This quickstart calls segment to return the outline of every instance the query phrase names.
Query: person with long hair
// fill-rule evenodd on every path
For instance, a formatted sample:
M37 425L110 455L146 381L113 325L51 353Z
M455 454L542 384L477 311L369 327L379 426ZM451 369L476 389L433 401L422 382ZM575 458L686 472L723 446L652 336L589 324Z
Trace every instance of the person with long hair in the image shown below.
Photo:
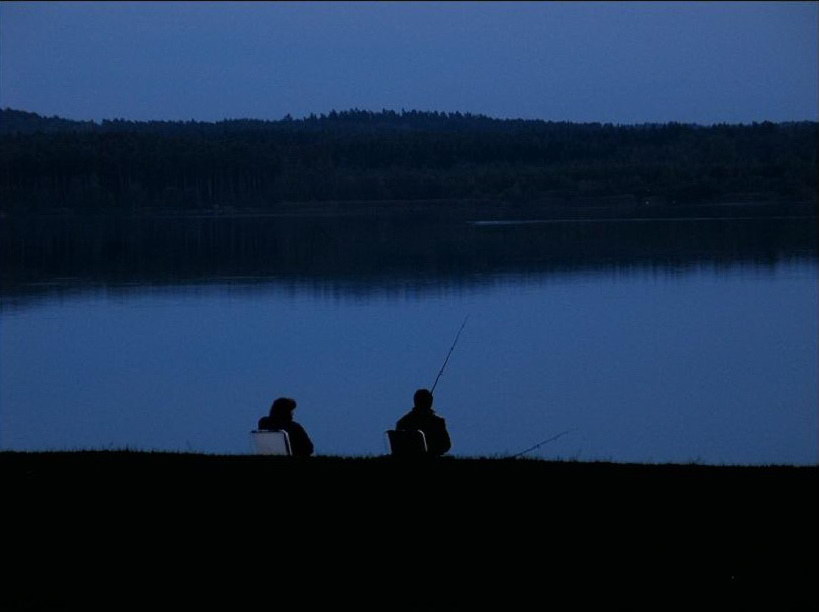
M292 455L305 457L313 454L314 446L306 431L300 424L293 420L293 412L298 404L293 398L279 397L272 403L268 416L261 417L258 423L258 430L281 430L287 432L289 439Z

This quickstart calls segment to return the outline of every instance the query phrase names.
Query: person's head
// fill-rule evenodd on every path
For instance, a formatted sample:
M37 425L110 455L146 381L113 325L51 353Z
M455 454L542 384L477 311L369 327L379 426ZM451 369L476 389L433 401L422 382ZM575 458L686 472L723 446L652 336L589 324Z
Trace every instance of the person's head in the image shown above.
M418 389L415 393L413 399L415 408L424 409L431 409L433 401L433 396L431 392L426 389Z
M296 401L293 399L284 397L280 397L275 400L271 406L270 411L270 417L277 420L288 420L292 419L292 413L295 409L297 405Z

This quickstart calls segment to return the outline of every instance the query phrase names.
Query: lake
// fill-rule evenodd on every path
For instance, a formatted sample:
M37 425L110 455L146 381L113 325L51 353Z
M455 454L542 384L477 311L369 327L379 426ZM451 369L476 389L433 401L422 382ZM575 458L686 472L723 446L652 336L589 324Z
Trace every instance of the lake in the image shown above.
M365 211L354 214L286 214L262 216L202 217L3 219L0 224L3 282L0 294L0 450L130 449L235 454L250 452L248 433L278 395L297 399L296 419L308 430L320 455L384 455L384 431L410 408L415 389L432 386L462 323L469 317L435 390L435 409L448 420L455 456L520 456L563 460L729 464L815 464L819 455L817 407L817 262L815 217L763 218L709 213L696 218L544 219L535 215L442 214L434 209L406 214Z

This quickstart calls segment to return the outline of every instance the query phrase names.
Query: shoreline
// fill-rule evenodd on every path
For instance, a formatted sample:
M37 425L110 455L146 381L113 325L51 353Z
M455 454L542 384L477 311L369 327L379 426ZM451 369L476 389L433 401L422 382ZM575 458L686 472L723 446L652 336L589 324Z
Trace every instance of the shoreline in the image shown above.
M0 453L10 515L9 558L18 560L3 596L20 607L75 609L134 604L137 608L171 602L181 606L221 601L225 606L293 603L309 609L346 604L360 609L471 610L493 605L516 611L546 602L559 608L601 604L609 609L746 609L767 605L774 609L812 609L817 602L819 466L713 466L670 464L650 465L543 461L534 459L454 459L400 462L392 458L298 458L98 451L54 453Z
M271 457L251 453L223 453L188 450L136 449L124 448L99 448L43 450L30 450L0 449L0 466L17 461L21 464L32 462L57 465L57 460L71 458L91 464L96 460L129 461L162 461L227 463L232 462L298 461L345 464L370 462L375 463L384 462L401 464L410 462L396 460L386 453L357 455L315 454L308 458L285 458ZM673 461L649 462L567 459L550 459L533 456L495 455L459 455L448 454L426 460L432 462L485 463L529 463L548 464L552 466L580 466L616 469L623 468L680 470L684 469L703 470L741 470L745 471L766 470L815 470L819 478L819 457L815 463L755 463L751 464L733 463L706 463L694 460L682 462Z
M604 196L581 196L514 202L494 198L482 199L451 198L406 200L327 200L274 202L266 206L247 207L235 205L187 208L151 207L134 207L116 210L64 208L29 211L16 209L0 210L0 220L100 218L143 219L223 219L294 217L334 217L422 215L449 217L485 217L497 220L519 215L525 218L596 220L646 219L659 220L673 220L704 217L709 218L740 219L744 214L754 218L785 217L817 217L817 200L741 197L728 196L707 201L674 202L640 198L633 194L615 195Z

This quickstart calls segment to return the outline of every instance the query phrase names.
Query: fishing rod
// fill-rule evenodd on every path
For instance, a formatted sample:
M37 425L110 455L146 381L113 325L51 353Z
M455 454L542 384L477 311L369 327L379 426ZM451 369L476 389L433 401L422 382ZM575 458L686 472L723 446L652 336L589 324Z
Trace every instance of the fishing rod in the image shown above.
M439 371L434 383L430 389L430 393L433 392L442 374L453 351L464 328L469 317L467 314L460 328L457 333L454 341L448 353L444 362Z
M576 430L576 428L571 428L573 429L566 430L547 439L542 441L531 447L512 456L512 458L515 458L536 449L542 445L552 441L556 440L566 434Z

